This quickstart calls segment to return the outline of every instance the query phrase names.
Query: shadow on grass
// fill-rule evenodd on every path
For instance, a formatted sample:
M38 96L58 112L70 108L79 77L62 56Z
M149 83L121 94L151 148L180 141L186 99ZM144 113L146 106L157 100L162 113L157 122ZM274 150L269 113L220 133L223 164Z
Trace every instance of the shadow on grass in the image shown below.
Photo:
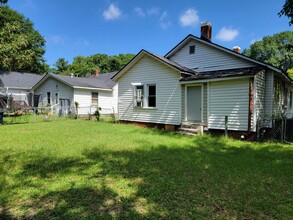
M213 138L209 136L198 136L188 147L161 145L153 148L150 143L142 143L142 149L127 151L102 151L97 148L84 150L80 156L75 158L60 158L48 156L31 158L23 165L22 171L18 177L20 184L30 176L48 180L68 175L83 175L83 183L76 182L63 189L50 190L34 198L23 207L28 210L19 218L38 219L110 219L114 218L121 219L215 219L219 218L228 219L234 218L239 219L288 219L292 214L293 207L291 198L293 197L292 188L293 181L292 177L293 151L276 144L268 144L263 147L252 147L250 143L243 147L231 146L222 138ZM0 213L0 218L13 218L13 214L7 211L10 205L8 201L2 198L5 205ZM5 169L0 164L0 171L4 171Z

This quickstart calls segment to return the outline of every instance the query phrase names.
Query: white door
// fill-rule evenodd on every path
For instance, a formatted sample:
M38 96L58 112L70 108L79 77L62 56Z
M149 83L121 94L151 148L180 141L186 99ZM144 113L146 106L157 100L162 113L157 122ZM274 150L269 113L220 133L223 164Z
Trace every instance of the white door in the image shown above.
M187 89L187 103L187 121L191 121L200 122L202 121L202 116L201 118L202 112L201 114L202 108L201 104L202 102L201 86L188 86Z

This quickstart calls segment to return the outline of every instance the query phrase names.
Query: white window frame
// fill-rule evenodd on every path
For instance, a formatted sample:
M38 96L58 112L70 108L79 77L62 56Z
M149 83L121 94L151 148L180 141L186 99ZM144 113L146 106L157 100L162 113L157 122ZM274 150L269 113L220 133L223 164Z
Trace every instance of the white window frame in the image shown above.
M133 87L133 107L136 108L153 109L157 109L157 95L158 87L157 83L149 82L151 83L131 83ZM155 107L149 107L148 99L149 95L149 86L153 86L155 85L156 87L156 100ZM143 87L142 94L141 105L138 105L137 102L137 88L138 86L142 86Z
M91 105L98 106L99 106L99 92L92 92L91 95ZM97 94L97 97L94 98L95 101L96 99L96 103L93 103L93 98L93 94Z
M192 45L190 45L189 48L189 55L195 54L195 52L196 48L194 44ZM191 48L193 48L193 50L191 53Z
M151 84L147 84L147 93L146 93L147 95L146 100L147 98L146 105L147 103L147 108L156 108L157 106L157 87L156 83L149 83ZM149 86L155 86L155 106L149 106L149 95L150 97L149 92Z
M52 104L52 95L51 91L47 91L46 96L47 104L50 105ZM48 96L48 94L49 94L49 95Z
M59 104L59 92L55 92L55 104Z

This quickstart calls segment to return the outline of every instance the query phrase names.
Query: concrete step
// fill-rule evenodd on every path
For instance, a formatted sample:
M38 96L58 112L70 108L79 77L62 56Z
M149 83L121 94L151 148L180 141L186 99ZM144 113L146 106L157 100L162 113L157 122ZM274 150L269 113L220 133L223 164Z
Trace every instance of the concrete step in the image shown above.
M182 126L178 129L178 133L184 134L187 135L191 135L202 134L203 132L203 126L189 127L182 127Z

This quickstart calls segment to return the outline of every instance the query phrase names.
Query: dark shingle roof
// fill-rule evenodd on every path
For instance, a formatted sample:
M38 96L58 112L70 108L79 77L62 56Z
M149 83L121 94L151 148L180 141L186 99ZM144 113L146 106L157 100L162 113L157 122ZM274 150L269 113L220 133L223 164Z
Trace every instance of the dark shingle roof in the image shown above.
M4 87L13 88L30 89L40 80L41 80L43 76L41 75L34 74L30 73L10 72L0 71L0 79L3 83Z
M231 77L248 76L252 76L265 69L261 67L251 67L249 68L245 68L231 69L214 71L210 71L197 73L194 75L182 78L180 81L187 81L200 80L211 79L220 78Z
M111 80L111 76L112 77L114 73L110 73L100 74L99 76L95 77L74 77L62 75L54 74L50 73L50 75L59 80L62 81L70 86L75 87L89 88L106 89L112 89L113 87L116 83Z

